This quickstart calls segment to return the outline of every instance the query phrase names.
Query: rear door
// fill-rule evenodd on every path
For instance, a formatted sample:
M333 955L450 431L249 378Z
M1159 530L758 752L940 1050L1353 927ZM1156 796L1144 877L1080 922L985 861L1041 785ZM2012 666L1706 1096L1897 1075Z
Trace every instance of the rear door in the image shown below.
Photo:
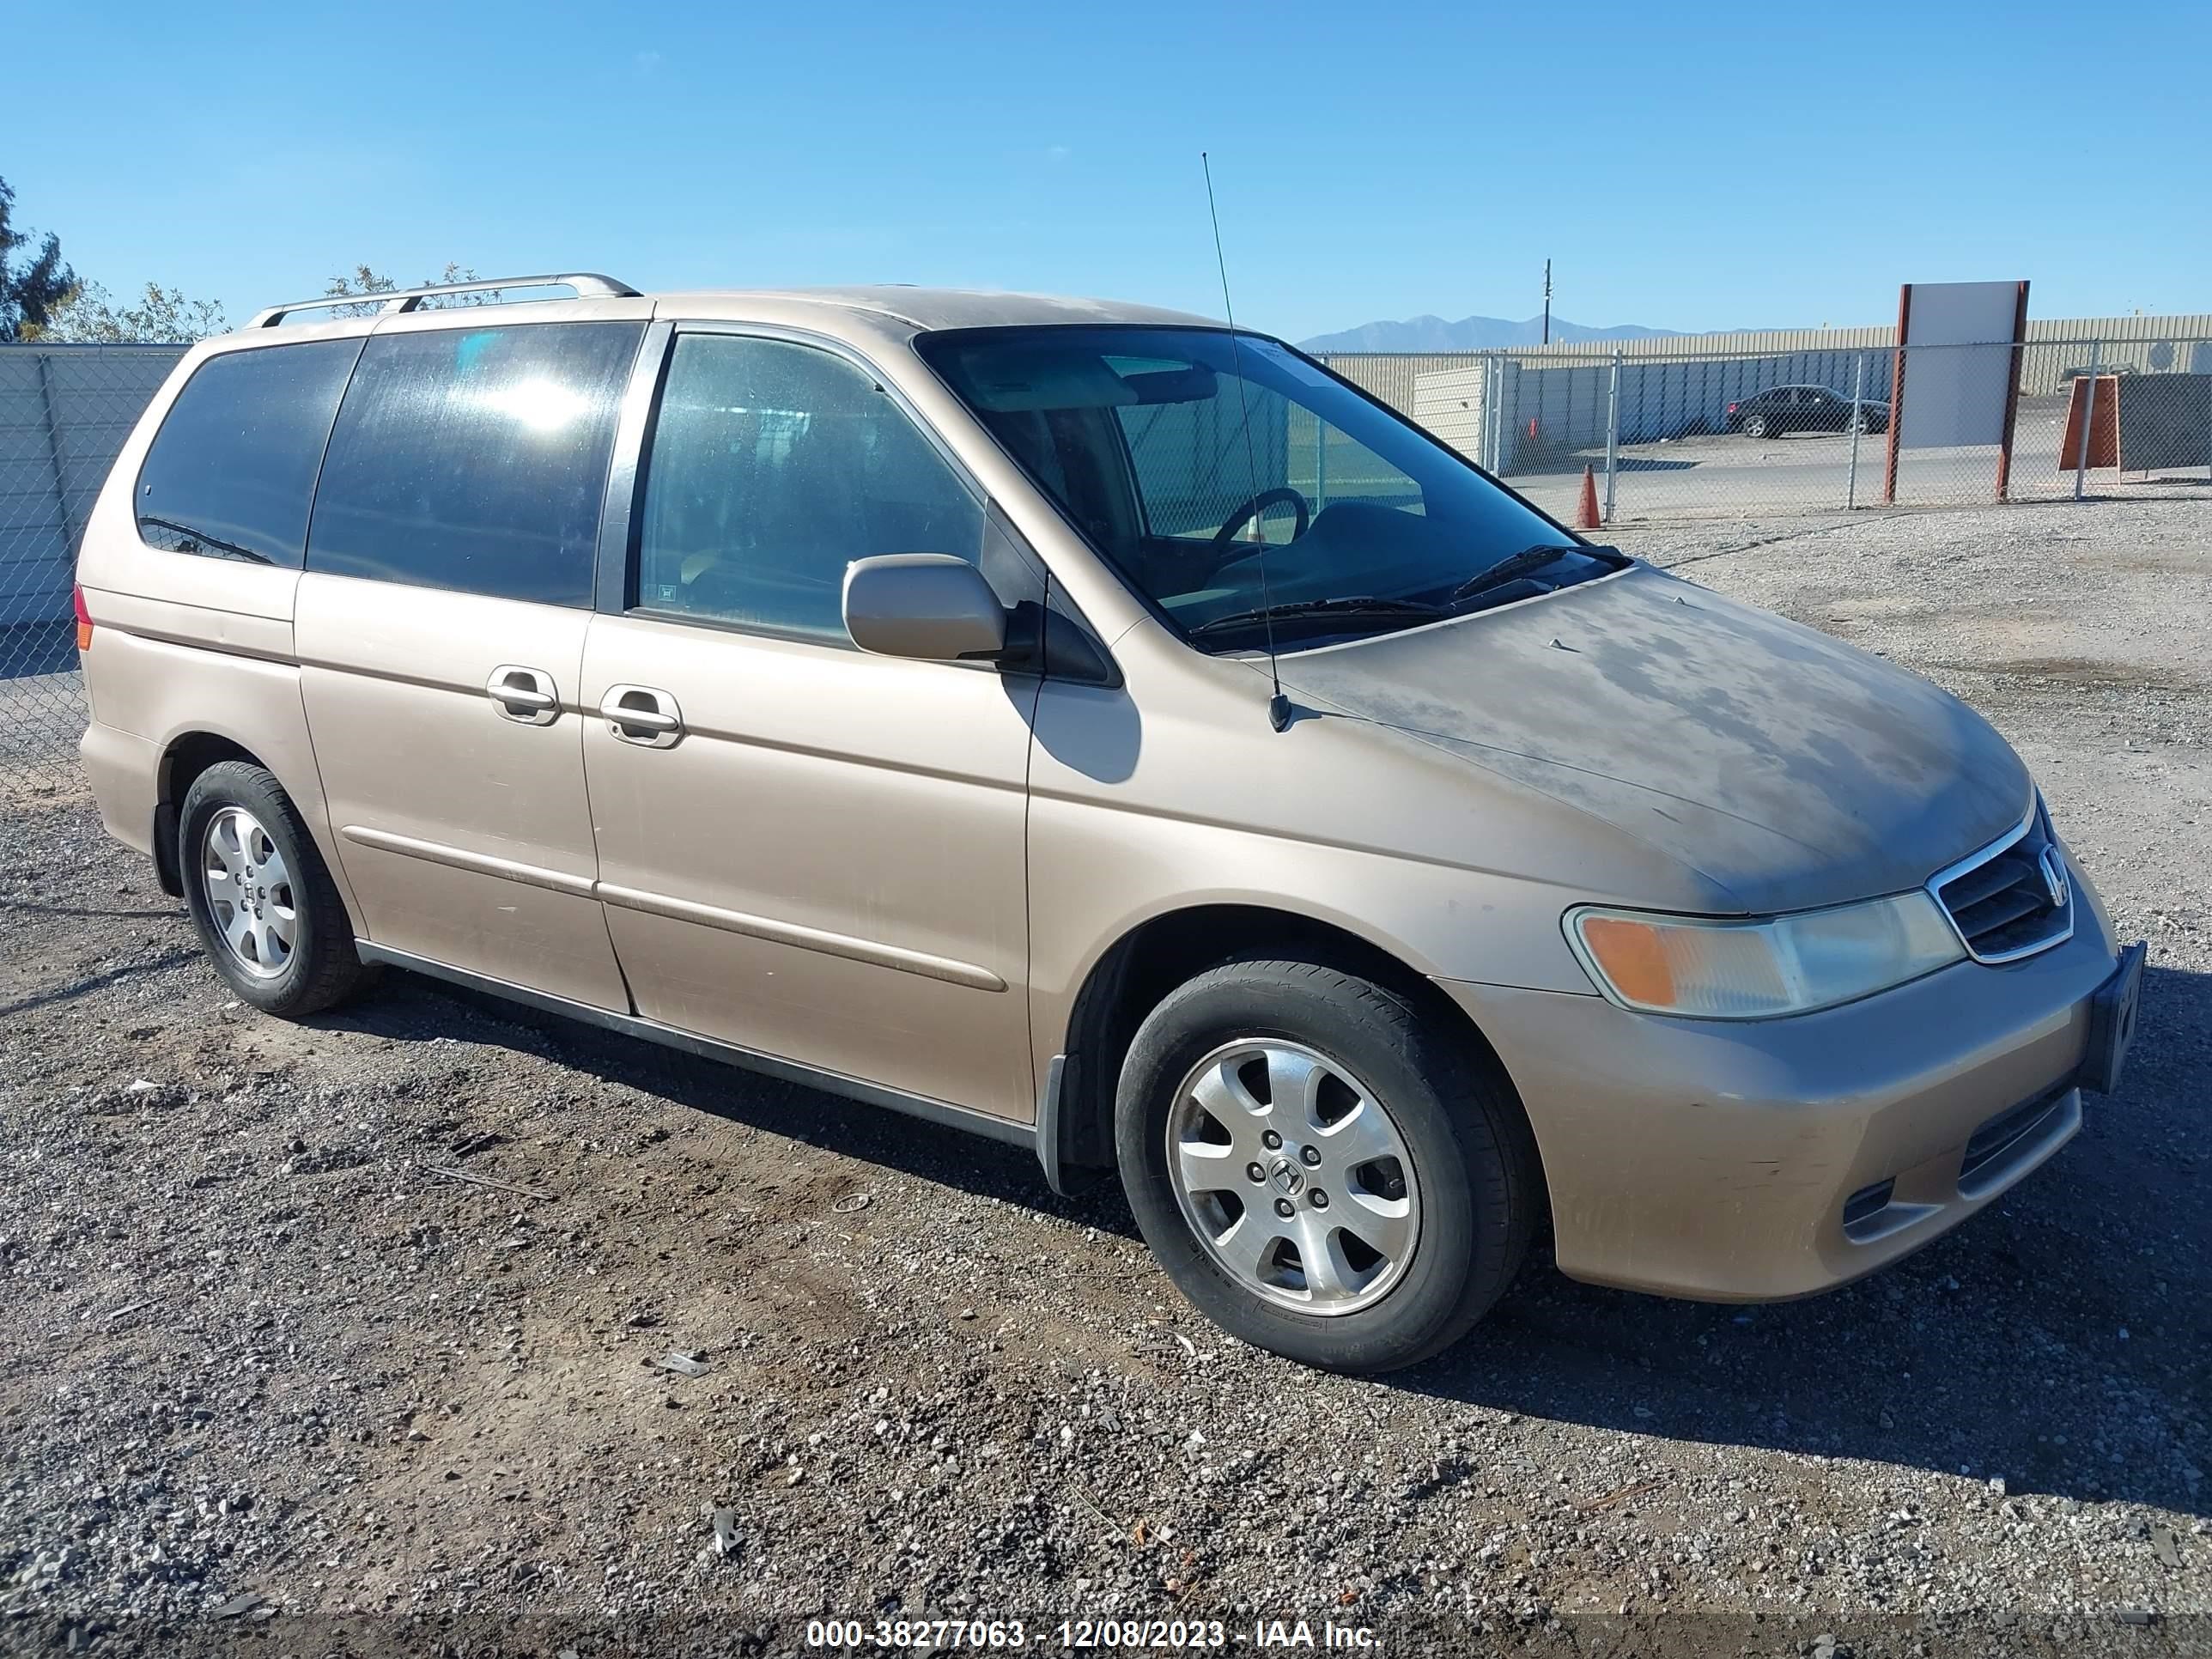
M842 581L851 560L891 552L948 552L978 562L1006 601L1042 597L1042 580L968 478L869 367L833 343L724 325L677 325L634 501L627 569L605 594L585 652L586 753L606 919L640 1014L820 1070L1018 1121L1034 1115L1026 1003L1025 791L1030 720L1040 681L982 665L871 657L853 647L841 622Z
M608 1009L627 1006L620 975L592 886L598 872L583 769L580 672L594 590L595 553L617 409L639 346L649 302L617 300L528 307L563 319L458 325L451 314L397 320L369 339L342 406L319 484L295 615L302 691L339 854L369 939L398 951Z

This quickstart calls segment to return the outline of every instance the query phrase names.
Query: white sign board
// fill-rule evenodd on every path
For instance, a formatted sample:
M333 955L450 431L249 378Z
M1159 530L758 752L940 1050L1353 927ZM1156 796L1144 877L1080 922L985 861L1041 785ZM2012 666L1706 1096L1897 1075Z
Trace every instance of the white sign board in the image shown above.
M2002 443L2025 285L2018 282L1907 284L1900 307L1900 344L1905 348L1895 443L1901 449Z

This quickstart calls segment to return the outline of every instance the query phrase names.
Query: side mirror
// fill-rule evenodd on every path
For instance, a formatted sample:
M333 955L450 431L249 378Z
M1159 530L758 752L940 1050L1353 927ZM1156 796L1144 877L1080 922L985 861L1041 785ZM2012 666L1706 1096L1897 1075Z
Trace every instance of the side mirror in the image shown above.
M996 659L1006 650L1007 613L975 565L951 555L918 553L880 556L855 560L847 568L842 591L842 616L848 635L860 649L877 654L938 661Z

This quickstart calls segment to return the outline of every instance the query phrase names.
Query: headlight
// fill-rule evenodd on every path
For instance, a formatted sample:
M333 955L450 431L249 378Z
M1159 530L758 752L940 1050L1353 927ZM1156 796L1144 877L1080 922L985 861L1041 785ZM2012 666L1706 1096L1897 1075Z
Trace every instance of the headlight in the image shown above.
M1759 921L1715 921L1587 907L1568 913L1566 933L1598 987L1623 1005L1642 1011L1710 1018L1755 1018L1802 1012L1844 1003L1921 976L1966 956L1960 939L1929 894L1917 891L1860 903Z

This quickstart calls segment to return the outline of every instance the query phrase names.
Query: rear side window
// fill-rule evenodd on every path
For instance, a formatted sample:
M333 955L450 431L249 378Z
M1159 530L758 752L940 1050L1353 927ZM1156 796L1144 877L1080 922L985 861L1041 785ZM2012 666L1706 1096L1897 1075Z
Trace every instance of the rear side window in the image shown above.
M344 339L240 350L213 356L197 369L163 419L138 476L135 507L141 538L165 550L296 568L301 564L317 471L362 340Z
M307 561L309 570L547 604L588 607L592 595L593 555L619 401L642 332L642 323L577 323L440 330L371 337L340 410L317 492Z

